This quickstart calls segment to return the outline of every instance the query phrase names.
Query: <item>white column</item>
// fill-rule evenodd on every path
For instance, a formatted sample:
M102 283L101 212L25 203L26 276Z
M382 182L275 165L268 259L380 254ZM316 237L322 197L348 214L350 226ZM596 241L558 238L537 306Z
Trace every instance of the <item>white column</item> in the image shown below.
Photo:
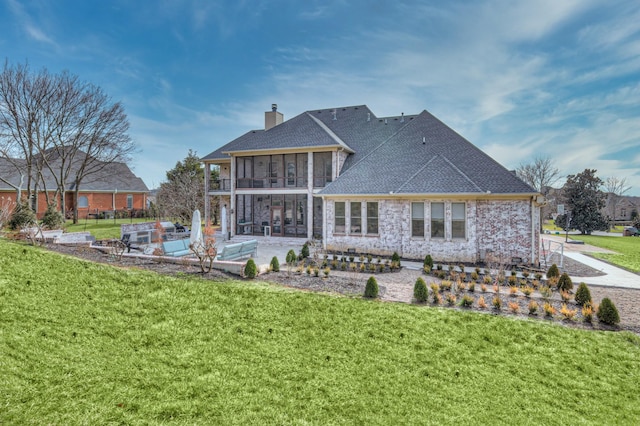
M313 152L309 152L308 155L307 166L308 172L307 181L308 179L307 190L307 239L311 239L313 236L313 217L315 213L313 209L313 174L314 176L313 167Z

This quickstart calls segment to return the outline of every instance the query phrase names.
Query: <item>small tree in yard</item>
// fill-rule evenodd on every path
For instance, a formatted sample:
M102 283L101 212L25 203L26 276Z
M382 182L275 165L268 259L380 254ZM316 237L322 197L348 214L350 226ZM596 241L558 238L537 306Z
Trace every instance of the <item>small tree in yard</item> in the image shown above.
M585 171L576 175L568 175L566 184L563 189L563 197L570 213L570 222L565 215L559 215L556 219L556 223L561 224L564 230L577 229L583 234L590 234L595 230L607 230L609 225L603 216L601 212L606 203L606 195L599 189L603 185L603 181L595 175L596 170L592 169L585 169Z
M256 277L257 273L257 267L254 260L250 257L247 262L245 267L244 272L245 277L252 279Z
M556 264L552 264L552 265L548 270L546 274L547 278L552 278L561 276L560 275L559 270Z
M400 260L400 257L397 252L394 252L392 255L392 259L391 257L392 262L396 262L396 263L399 267L401 262Z
M618 311L613 302L608 298L604 298L601 302L598 308L597 313L598 318L602 323L610 325L614 325L619 323L620 319Z
M8 224L11 230L19 230L25 227L32 226L36 221L36 215L30 207L27 201L24 200L17 204L16 204Z
M213 262L217 254L216 242L215 235L215 231L208 220L202 232L202 239L190 244L191 251L195 254L199 261L200 268L202 273L210 272L213 266Z
M270 264L272 272L278 272L280 271L280 267L278 259L275 255L271 260Z
M416 281L414 287L414 297L417 303L425 303L428 299L428 292L425 281L421 276Z
M567 273L563 273L560 277L558 283L558 290L561 291L568 291L572 289L573 288L573 284L571 279Z
M379 289L377 281L374 276L371 276L367 281L365 289L364 296L366 298L376 298L378 297Z
M308 243L304 243L301 250L300 257L301 260L304 259L308 258L310 256L310 252L309 248Z
M575 299L576 303L580 306L584 306L586 304L591 304L592 300L590 292L586 284L582 282L579 285L575 295Z
M296 262L297 258L297 257L294 250L290 249L287 253L286 258L287 269L287 273L290 274L291 271Z
M43 217L42 222L43 227L50 229L59 229L63 227L65 221L62 212L58 211L56 203L49 203Z
M430 272L433 268L433 266L434 264L432 256L429 254L428 253L425 257L424 262L424 266L425 268L428 267Z
M0 231L8 222L11 217L15 207L16 203L10 198L0 197Z

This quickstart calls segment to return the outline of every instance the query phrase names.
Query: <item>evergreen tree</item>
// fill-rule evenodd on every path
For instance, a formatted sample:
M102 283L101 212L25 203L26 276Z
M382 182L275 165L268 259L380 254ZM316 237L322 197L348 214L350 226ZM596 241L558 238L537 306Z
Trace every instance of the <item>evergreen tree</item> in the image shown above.
M595 175L596 169L585 169L582 173L567 176L567 181L563 188L563 198L568 212L563 215L558 215L556 219L556 225L561 227L565 230L575 229L579 230L582 234L590 234L595 230L608 230L608 224L601 212L606 203L606 195L599 189L603 185L603 181Z

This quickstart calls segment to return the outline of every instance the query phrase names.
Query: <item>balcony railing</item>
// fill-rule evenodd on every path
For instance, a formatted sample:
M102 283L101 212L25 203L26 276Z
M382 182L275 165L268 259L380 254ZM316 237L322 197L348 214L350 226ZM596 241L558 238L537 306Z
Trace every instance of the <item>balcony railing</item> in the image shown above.
M266 178L240 178L236 180L236 188L240 189L251 188L307 188L307 178L298 177L300 178L292 177L268 177Z
M230 191L231 189L231 179L212 179L209 183L209 191L226 192Z

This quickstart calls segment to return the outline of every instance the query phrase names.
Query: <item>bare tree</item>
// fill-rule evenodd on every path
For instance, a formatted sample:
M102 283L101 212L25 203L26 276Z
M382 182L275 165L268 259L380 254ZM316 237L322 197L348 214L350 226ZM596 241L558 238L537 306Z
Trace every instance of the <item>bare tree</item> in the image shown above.
M74 222L77 221L77 198L82 183L90 181L112 163L128 161L136 146L128 135L129 123L122 104L113 102L99 87L80 81L78 77L66 72L56 75L49 74L46 69L34 74L30 72L27 64L10 67L6 61L0 80L0 155L12 160L7 160L26 177L28 196L34 191L43 190L49 204L49 190L55 191L55 200L60 199L61 211L66 212L65 195L69 187L74 189ZM47 182L53 182L56 188L47 188Z
M163 214L187 222L191 221L192 215L196 209L203 210L204 206L204 171L199 159L196 154L190 150L186 158L182 161L178 161L175 167L167 172L167 182L162 183L157 194L157 203Z
M549 192L553 185L557 182L560 177L560 172L554 165L552 160L548 157L536 157L532 163L525 164L523 163L516 169L516 173L519 178L541 193L546 198L548 198ZM549 205L543 209L543 217L547 216L549 212ZM555 205L555 200L548 200L550 204ZM540 224L542 230L543 221L541 219Z
M608 177L604 183L604 187L607 193L607 204L610 224L612 227L615 223L615 216L617 208L622 200L625 193L631 189L631 186L627 184L626 178Z

